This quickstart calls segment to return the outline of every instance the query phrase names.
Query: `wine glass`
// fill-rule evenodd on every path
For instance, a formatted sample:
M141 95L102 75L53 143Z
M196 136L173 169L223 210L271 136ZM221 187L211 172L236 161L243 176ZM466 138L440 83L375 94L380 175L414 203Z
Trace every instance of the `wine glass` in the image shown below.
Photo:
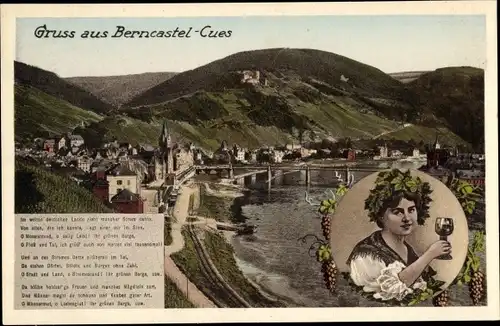
M447 237L453 233L454 227L453 219L449 217L439 217L436 219L435 226L435 231L439 236L441 241L442 240L447 241ZM451 254L447 253L436 258L438 259L443 260L451 260L452 258Z

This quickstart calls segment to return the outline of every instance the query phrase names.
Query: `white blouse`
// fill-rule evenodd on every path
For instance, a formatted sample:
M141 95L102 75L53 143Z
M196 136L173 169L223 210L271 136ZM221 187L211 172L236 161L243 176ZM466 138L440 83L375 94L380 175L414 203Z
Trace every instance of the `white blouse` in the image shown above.
M406 267L402 262L396 261L388 265L381 260L369 255L362 257L358 257L352 260L350 264L350 277L357 286L362 286L364 292L373 293L373 298L385 301L394 299L400 301L417 289L425 290L428 284L420 277L409 287L399 279L398 274Z

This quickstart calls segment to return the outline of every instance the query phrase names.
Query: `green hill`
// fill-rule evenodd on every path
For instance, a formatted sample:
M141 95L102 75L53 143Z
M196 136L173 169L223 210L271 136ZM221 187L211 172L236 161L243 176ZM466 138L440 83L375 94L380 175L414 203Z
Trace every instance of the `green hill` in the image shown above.
M229 140L240 145L254 147L265 144L273 145L291 141L292 137L298 138L300 132L304 130L304 140L318 140L327 136L342 137L372 137L377 134L397 127L397 123L379 117L371 113L361 113L355 109L346 108L342 102L338 103L325 99L318 99L316 104L301 101L290 88L267 93L263 90L234 90L223 92L207 92L203 91L163 104L156 105L146 108L123 110L124 113L139 119L145 119L145 111L149 116L148 120L160 121L164 119L168 119L173 130L182 137L188 138L205 147L215 149L222 140Z
M132 99L134 97L156 85L167 80L176 74L171 72L157 72L153 73L134 74L119 76L89 77L77 77L65 78L65 80L90 92L103 101L112 105L118 107Z
M111 213L112 211L100 202L92 193L65 177L55 174L40 167L33 166L28 163L24 162L20 159L16 159L15 166L15 214L56 213Z
M335 54L322 51L306 49L268 49L238 53L190 71L180 73L134 98L119 111L129 116L146 121L166 119L174 121L175 130L198 143L203 143L212 148L218 145L222 139L253 147L262 144L280 143L303 133L314 139L332 137L371 138L381 134L398 131L403 122L416 120L421 113L416 101L417 95L409 88L390 76L375 68ZM260 83L252 86L240 82L243 70L260 71ZM460 143L464 143L449 131L442 129L447 138L454 139ZM399 133L394 133L393 137L398 137Z
M447 144L451 146L459 145L467 147L467 143L461 138L444 127L433 127L419 126L413 125L406 128L400 129L394 132L388 133L380 137L380 139L393 139L409 141L412 140L417 141L423 141L425 144L434 143L437 134L440 143Z
M94 112L82 109L54 96L48 94L36 88L26 85L15 85L14 107L15 107L15 139L20 142L32 140L37 137L48 137L57 135L68 132L72 130L83 123L87 123L99 121L103 118Z
M259 70L264 78L271 74L286 82L290 78L298 79L305 82L310 81L329 89L329 92L340 93L371 98L387 98L393 100L402 100L405 96L405 91L401 83L378 69L333 53L310 49L298 49L278 48L240 52L192 70L178 74L166 81L146 91L142 94L134 98L126 105L130 107L155 104L174 99L200 90L211 91L218 91L224 88L233 88L235 82L234 73L243 70ZM342 76L349 79L349 83L342 81Z
M446 111L440 103L453 103L446 91L452 87L434 83L456 78L452 75L432 82L434 88L443 90L442 94L422 86L431 73L401 73L393 78L378 69L333 53L308 49L268 49L237 53L195 69L177 74L136 96L119 108L107 112L105 118L97 115L87 119L91 123L84 127L79 127L74 130L83 136L87 144L93 147L110 140L156 144L161 124L164 120L169 120L176 139L191 142L206 149L216 149L222 140L248 147L282 144L300 139L307 141L329 138L376 139L401 139L427 142L438 133L444 145L467 145L464 139L473 142L468 129L460 128L459 123L447 120ZM117 103L147 84L169 76L160 74L155 76L143 74L134 87L119 85L121 81L128 85L133 75L118 77L79 78L71 80L94 92L101 92L101 97L111 99ZM258 76L252 84L241 81L245 71ZM394 78L409 78L419 77L413 82L403 84ZM76 115L73 111L57 109L61 114ZM43 130L56 128L44 122ZM479 101L473 105L479 108L484 102ZM414 124L409 128L401 128L406 123ZM114 91L124 90L121 97ZM472 86L476 88L481 85L473 82ZM29 128L18 128L27 133ZM18 124L23 126L21 119Z
M92 123L85 127L77 127L74 132L81 135L85 140L86 144L92 148L98 147L104 143L116 140L123 142L128 142L134 145L141 143L148 143L153 145L157 144L160 133L161 124L153 122L149 123L136 119L119 115L112 115L114 116L109 116L100 121Z
M419 99L418 104L424 112L437 118L440 124L445 126L471 144L477 150L484 150L484 69L469 67L448 67L424 74L414 81L408 84L412 91L419 94Z
M20 62L14 61L14 76L16 85L22 85L34 87L48 94L68 102L75 106L100 114L105 114L114 109L112 105L105 103L89 92L64 80L54 73Z

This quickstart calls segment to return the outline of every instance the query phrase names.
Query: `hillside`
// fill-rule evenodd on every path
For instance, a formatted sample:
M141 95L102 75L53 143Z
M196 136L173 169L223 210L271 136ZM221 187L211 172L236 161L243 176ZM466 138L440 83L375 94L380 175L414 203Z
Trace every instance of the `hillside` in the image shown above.
M21 142L30 141L37 137L48 137L62 134L70 131L84 123L97 122L103 118L94 112L82 109L54 96L48 94L32 86L20 84L15 86L14 105L15 110L14 114L15 140Z
M200 67L177 75L134 98L126 105L130 107L160 103L202 90L209 91L218 91L225 87L232 88L235 81L233 73L242 70L259 70L263 76L273 75L286 82L287 78L293 77L307 83L320 84L316 86L327 86L330 92L340 93L371 98L382 98L394 100L400 100L404 98L404 89L400 83L378 69L333 53L310 49L295 49L280 48L240 52ZM342 76L350 80L347 82L342 81Z
M176 139L185 142L193 142L204 149L215 150L223 140L250 148L288 143L299 140L312 141L328 138L375 139L399 139L427 142L439 134L443 144L469 146L463 139L467 134L462 132L461 137L449 130L452 126L434 112L436 108L428 102L440 94L428 94L429 100L424 102L417 82L403 83L375 68L332 53L322 51L301 49L268 49L237 53L190 71L177 74L140 94L124 105L103 115L84 116L85 110L67 103L46 104L48 95L35 88L17 85L16 92L21 93L16 100L16 135L31 137L62 131L66 127L83 136L87 144L92 147L115 139L134 144L146 142L156 146L161 124L167 119ZM112 89L113 82L108 79L79 77L80 82L86 81L96 89ZM37 127L32 130L26 122L30 120ZM121 80L130 81L130 74ZM251 82L241 80L249 76ZM409 77L407 72L398 77ZM36 110L27 108L39 105ZM419 79L429 75L424 73ZM87 121L83 127L81 121Z
M132 99L134 97L155 86L167 80L176 74L172 72L158 72L156 73L151 73L135 74L119 76L91 77L75 77L65 78L65 80L86 90L94 95L103 101L112 105L118 107Z
M146 119L144 112L149 116L146 120L159 120L168 119L173 130L180 135L208 148L215 149L223 139L245 146L256 147L260 145L274 145L290 141L293 135L297 140L303 130L303 140L318 140L329 136L338 137L372 137L377 134L397 128L397 123L379 117L370 113L360 113L358 110L346 107L345 103L349 98L342 98L337 101L314 96L314 103L301 100L298 96L305 99L308 93L300 93L299 89L284 88L279 91L255 90L250 89L221 92L207 92L203 91L163 104L152 106L147 108L127 110L123 112L139 119ZM354 101L356 105L363 105Z
M408 84L411 90L420 95L418 104L424 112L432 114L440 120L442 124L468 142L472 144L475 149L484 150L484 69L468 67L450 67L439 69L422 75L414 81Z
M84 127L79 127L75 128L74 132L81 135L85 140L85 142L89 147L94 148L98 147L106 142L110 142L116 139L121 142L128 142L134 145L145 143L156 145L160 134L161 124L159 123L149 123L136 119L119 115L114 115L105 118L100 121L92 123Z
M335 54L322 51L305 49L270 49L238 53L190 71L180 73L134 98L120 110L123 114L145 121L166 119L175 121L176 131L197 142L207 143L212 147L223 139L230 140L242 145L252 146L280 142L303 133L312 138L340 137L369 138L399 130L404 121L416 121L420 114L420 109L416 104L417 94L397 80L375 68ZM259 71L260 81L254 86L241 82L243 70ZM449 134L449 138L461 144L465 143L458 137ZM444 135L448 135L449 131L443 130Z
M382 135L379 139L394 139L407 141L414 140L422 141L426 144L434 143L437 134L439 138L439 142L445 144L449 144L464 145L465 143L461 138L444 127L433 127L419 126L413 125L408 127L399 129L393 132Z
M25 162L18 158L15 163L15 214L60 213L60 214L69 213L111 213L112 211L101 203L92 193L75 183L69 179Z
M14 76L16 85L30 86L38 89L49 95L56 97L85 110L92 111L99 114L105 114L114 108L112 105L105 103L89 92L81 88L66 81L58 76L54 73L16 61L14 63Z

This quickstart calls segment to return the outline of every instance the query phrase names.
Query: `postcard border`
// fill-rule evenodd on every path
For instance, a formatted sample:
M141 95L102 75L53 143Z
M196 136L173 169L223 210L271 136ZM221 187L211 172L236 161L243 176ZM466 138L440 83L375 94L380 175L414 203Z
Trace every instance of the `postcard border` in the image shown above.
M13 112L13 64L15 47L15 19L22 17L133 17L242 16L303 15L435 15L478 14L487 16L487 60L485 72L485 120L486 172L489 180L497 180L498 166L497 84L496 1L448 1L440 2L347 3L337 3L225 4L105 5L15 5L9 4L1 6L2 82L2 170L4 174L2 181L2 230L14 230L14 194L13 187L14 153ZM488 291L488 307L449 307L445 310L415 307L408 308L292 308L210 309L206 308L188 309L106 310L56 310L33 310L29 312L13 309L14 261L14 237L3 236L3 307L5 324L92 323L218 322L273 321L364 321L387 320L401 321L412 320L455 320L500 319L499 291ZM498 187L486 186L486 216L488 228L487 239L487 274L490 289L499 289L498 244Z

